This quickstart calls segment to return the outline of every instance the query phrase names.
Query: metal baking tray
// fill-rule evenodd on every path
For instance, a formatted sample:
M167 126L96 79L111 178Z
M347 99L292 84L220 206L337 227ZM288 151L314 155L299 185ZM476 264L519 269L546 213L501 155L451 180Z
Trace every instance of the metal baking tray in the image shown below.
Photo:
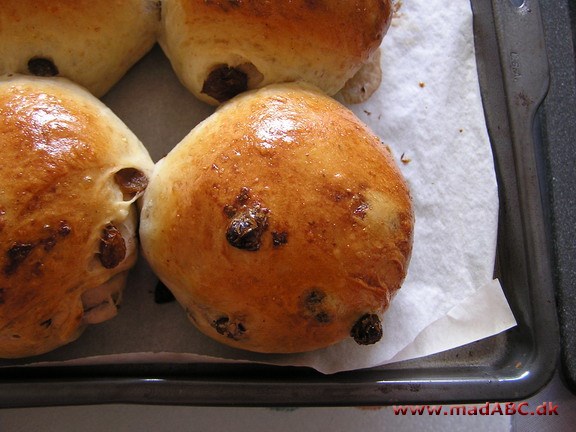
M539 107L546 93L549 77L539 4L534 0L472 0L478 70L486 119L494 155L500 194L500 207L496 275L499 279L518 322L516 327L493 337L433 356L374 368L327 375L305 368L268 366L251 364L146 364L83 366L8 367L0 369L0 407L45 406L117 403L162 404L209 406L342 406L466 402L507 401L526 398L544 386L554 373L559 353L558 328L554 298L549 220L542 177L541 131L537 116Z

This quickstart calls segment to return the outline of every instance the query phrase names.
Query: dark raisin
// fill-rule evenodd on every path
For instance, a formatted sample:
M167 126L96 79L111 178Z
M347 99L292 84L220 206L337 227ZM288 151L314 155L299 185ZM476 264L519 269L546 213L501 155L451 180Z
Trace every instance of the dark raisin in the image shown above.
M223 316L212 322L212 326L219 334L227 337L234 340L239 340L243 335L246 331L246 327L242 323L238 323L230 320L228 316Z
M272 236L273 246L278 247L283 245L287 243L288 239L288 235L287 232L272 232Z
M226 238L230 245L237 248L249 251L258 251L261 245L261 238L263 233L266 229L268 224L268 214L269 210L262 207L257 203L250 207L243 208L241 212L236 214L230 223L226 231Z
M365 314L355 323L351 330L350 335L359 345L368 345L373 344L381 340L383 333L381 322L379 317L375 314Z
M331 322L331 315L327 312L325 303L326 295L321 289L314 288L305 295L303 301L305 311L304 314L307 317L312 318L321 324L325 324Z
M314 289L307 294L304 301L307 308L312 309L316 308L324 299L326 296L324 292L320 290Z
M175 298L171 291L159 280L155 288L154 295L154 301L158 304L163 304L171 302L175 300Z
M4 304L6 300L6 289L4 288L0 288L0 305Z
M313 317L319 322L325 324L325 323L329 323L331 320L330 316L328 313L324 312L321 312L317 314Z
M36 245L28 243L15 243L7 252L8 262L4 268L4 272L6 275L10 275L16 272L18 268L24 261L32 251Z
M141 171L135 168L124 168L115 173L114 180L119 187L126 199L131 199L145 190L148 185L148 177Z
M60 221L60 224L58 230L58 235L62 237L64 237L68 236L71 232L72 229L69 224L65 221Z
M30 73L36 76L47 77L55 76L59 73L58 69L52 60L47 58L39 57L34 57L29 60L27 66Z
M123 261L126 255L126 245L121 233L116 227L109 223L103 230L100 242L99 252L101 264L106 268L110 269L115 267Z
M216 99L219 102L224 102L241 93L248 89L248 79L247 74L238 69L227 65L222 65L211 71L208 76L203 85L201 92Z
M216 330L219 334L225 334L229 322L229 318L226 316L218 318L218 319L213 321L212 325Z

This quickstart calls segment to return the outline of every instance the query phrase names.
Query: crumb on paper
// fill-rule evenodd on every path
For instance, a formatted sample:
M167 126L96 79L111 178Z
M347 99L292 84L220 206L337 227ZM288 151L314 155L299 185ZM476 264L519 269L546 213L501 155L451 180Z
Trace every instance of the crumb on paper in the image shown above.
M405 153L402 153L401 157L400 155L400 161L404 164L406 165L410 163L412 159L407 157L406 157Z
M424 88L426 85L426 83L422 81L421 80L418 84L420 88Z

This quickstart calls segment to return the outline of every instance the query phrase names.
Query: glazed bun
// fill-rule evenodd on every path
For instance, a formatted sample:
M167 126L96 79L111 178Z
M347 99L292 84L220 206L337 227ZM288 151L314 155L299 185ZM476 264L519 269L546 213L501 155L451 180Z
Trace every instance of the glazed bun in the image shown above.
M114 316L127 273L137 258L137 212L134 202L143 193L153 168L153 163L144 147L119 119L95 97L82 88L62 78L45 78L14 76L0 80L0 258L0 358L12 358L36 355L47 352L76 339L87 324L101 322Z
M241 94L218 108L214 114L198 125L165 158L158 162L143 199L140 235L143 252L156 273L184 308L192 322L205 334L225 344L252 351L271 353L303 352L331 345L351 336L360 344L373 344L382 337L380 318L405 278L412 248L413 212L409 190L388 148L349 110L309 84L292 83L274 85Z
M196 97L210 104L218 104L247 89L259 88L269 84L302 80L317 86L329 95L334 95L371 57L377 49L389 27L392 15L391 0L344 0L335 2L310 0L237 1L227 0L164 0L159 41L180 80Z
M15 73L43 76L60 76L68 78L85 87L98 97L106 93L127 71L137 61L150 50L156 41L160 12L158 2L151 0L127 0L121 1L99 0L64 0L58 1L36 0L3 0L0 14L0 74Z

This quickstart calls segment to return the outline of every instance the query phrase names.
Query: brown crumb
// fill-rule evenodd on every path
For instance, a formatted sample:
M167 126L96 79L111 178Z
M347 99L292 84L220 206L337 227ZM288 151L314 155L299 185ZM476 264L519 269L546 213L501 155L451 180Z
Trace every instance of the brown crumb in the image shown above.
M410 163L411 161L411 159L406 157L404 152L403 154L402 152L401 158L400 156L400 160L404 165L405 163L405 165Z

